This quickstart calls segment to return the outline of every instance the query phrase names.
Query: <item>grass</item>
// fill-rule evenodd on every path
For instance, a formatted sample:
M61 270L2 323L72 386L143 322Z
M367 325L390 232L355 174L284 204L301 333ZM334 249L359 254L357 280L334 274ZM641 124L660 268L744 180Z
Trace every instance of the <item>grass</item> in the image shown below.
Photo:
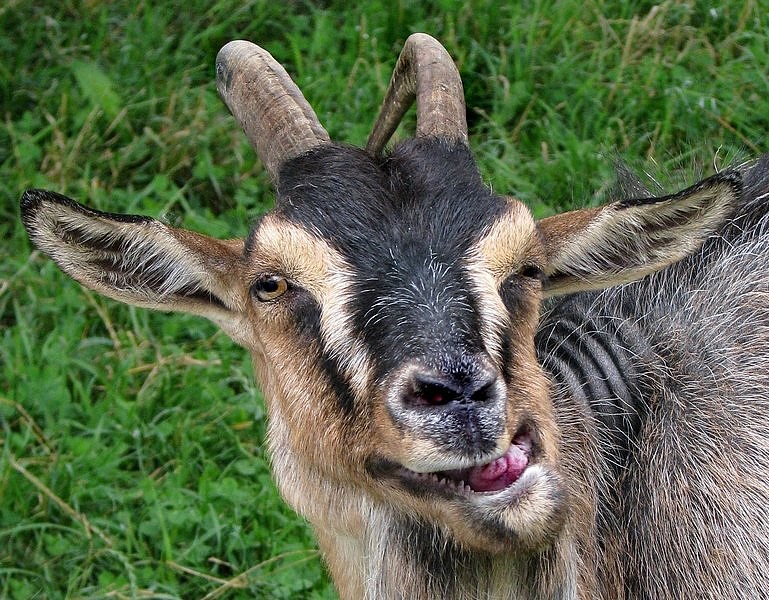
M486 180L497 192L517 194L539 215L604 200L611 184L615 156L676 188L742 157L766 151L769 115L769 9L764 1L683 3L580 1L503 3L490 0L414 2L273 2L266 0L162 3L12 0L0 7L0 230L3 241L0 265L0 598L329 598L335 596L306 524L285 507L272 484L264 448L265 412L247 355L206 321L127 308L84 291L29 245L18 219L18 200L25 187L53 188L102 210L145 214L221 237L244 235L251 219L271 206L270 181L215 93L212 65L219 46L242 37L263 44L292 73L334 139L363 145L402 42L411 31L426 31L441 39L459 65L465 84L472 146ZM409 135L411 116L399 134Z

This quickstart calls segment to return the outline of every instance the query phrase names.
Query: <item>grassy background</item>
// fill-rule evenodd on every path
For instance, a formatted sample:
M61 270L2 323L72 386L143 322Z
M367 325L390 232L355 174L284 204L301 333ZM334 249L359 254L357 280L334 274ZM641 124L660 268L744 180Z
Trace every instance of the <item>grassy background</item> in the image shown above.
M735 2L613 2L597 0L502 2L495 0L366 3L246 1L127 2L11 0L0 6L0 441L0 598L333 598L307 526L282 504L270 479L264 448L265 412L246 354L205 321L126 308L86 292L30 247L18 219L18 198L28 186L52 188L105 211L141 213L221 237L244 235L253 216L270 208L271 193L266 175L215 92L212 64L217 50L230 39L246 38L266 46L292 73L334 139L363 145L403 40L411 31L426 31L441 39L457 62L465 82L471 142L486 180L499 192L516 193L539 215L602 200L612 180L612 160L618 156L656 178L662 172L673 187L769 147L769 9L766 0Z

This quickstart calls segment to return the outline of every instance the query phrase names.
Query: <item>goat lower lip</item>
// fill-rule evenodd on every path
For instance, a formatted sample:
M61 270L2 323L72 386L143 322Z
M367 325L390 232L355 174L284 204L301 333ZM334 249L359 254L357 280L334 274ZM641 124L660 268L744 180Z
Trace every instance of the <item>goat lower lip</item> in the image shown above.
M495 493L507 489L517 482L530 464L532 456L532 440L530 435L524 433L516 436L512 441L506 453L500 457L489 462L462 469L424 473L417 473L403 467L400 472L404 478L455 492L472 493Z

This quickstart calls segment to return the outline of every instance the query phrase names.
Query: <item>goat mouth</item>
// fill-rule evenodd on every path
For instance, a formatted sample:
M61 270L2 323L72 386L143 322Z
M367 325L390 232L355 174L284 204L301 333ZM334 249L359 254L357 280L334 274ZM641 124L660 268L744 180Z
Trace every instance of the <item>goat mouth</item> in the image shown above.
M498 494L511 488L518 482L535 458L535 446L533 436L528 429L523 429L513 438L509 447L503 455L491 461L459 469L419 473L402 466L398 470L399 477L411 490L416 486L421 492L428 491L424 488L456 494L473 495L489 495Z

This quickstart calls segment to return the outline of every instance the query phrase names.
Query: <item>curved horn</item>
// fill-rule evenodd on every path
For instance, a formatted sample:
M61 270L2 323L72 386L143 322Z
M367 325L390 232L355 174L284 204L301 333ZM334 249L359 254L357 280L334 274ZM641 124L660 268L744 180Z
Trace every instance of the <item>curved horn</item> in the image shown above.
M432 136L467 142L467 129L463 89L460 76L452 59L440 43L432 37L423 33L414 33L407 39L394 70L386 96L376 122L369 137L366 150L375 155L380 154L408 108L416 100L417 112L416 137Z
M216 80L219 93L233 115L243 128L249 140L274 181L278 181L278 172L283 163L316 146L330 142L329 136L299 89L284 69L267 51L247 41L238 40L227 43L219 52L216 59Z

